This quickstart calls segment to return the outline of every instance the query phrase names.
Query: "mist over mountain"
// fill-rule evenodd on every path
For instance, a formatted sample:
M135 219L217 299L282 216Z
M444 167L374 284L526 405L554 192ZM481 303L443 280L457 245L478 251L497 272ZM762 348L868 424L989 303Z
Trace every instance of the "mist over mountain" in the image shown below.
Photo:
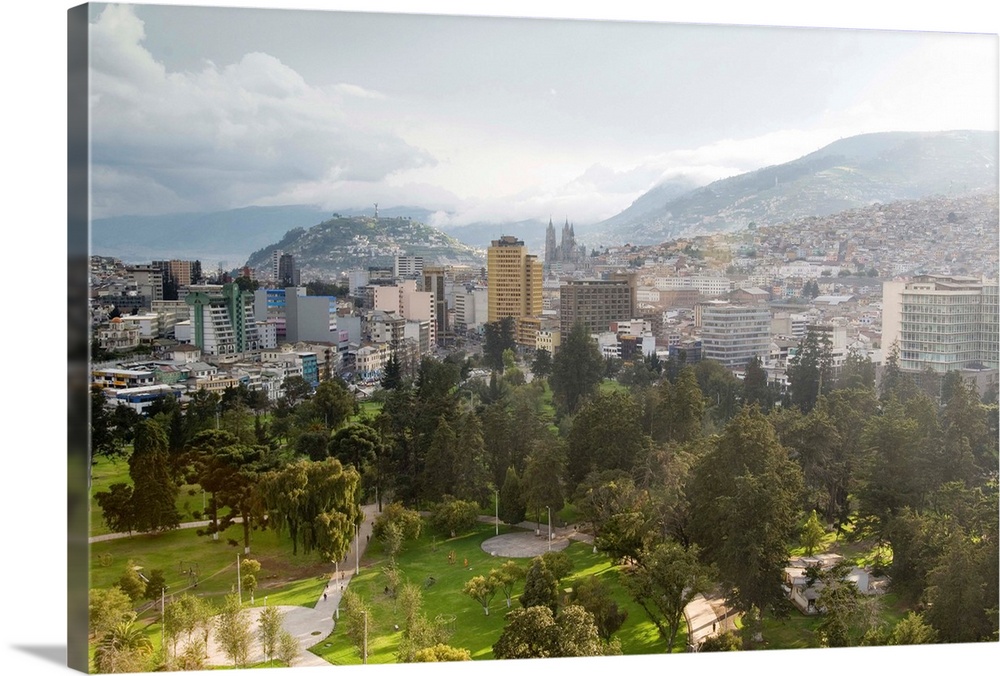
M859 207L936 196L959 196L998 189L998 132L990 131L874 133L842 139L798 159L699 186L689 177L678 176L658 184L616 215L598 223L577 223L571 215L552 215L557 231L567 219L573 225L578 239L588 247L658 243L680 236L734 230L754 223L760 227L801 218L824 216ZM225 260L230 268L242 265L255 252L276 247L289 231L333 223L346 228L345 237L354 237L352 219L375 216L375 204L368 208L331 210L309 205L249 207L224 211L94 219L91 231L91 252L134 262L168 258L198 258L208 265ZM401 250L416 250L414 236L427 237L432 255L473 257L467 247L482 249L504 234L521 238L532 253L543 254L547 219L453 225L437 228L424 224L434 222L436 211L414 206L379 206L379 219L409 221L409 227L380 234L388 252L397 243ZM397 234L406 238L404 242L391 241Z
M955 131L929 133L907 132L874 133L842 139L794 161L723 179L673 197L656 186L620 214L585 229L591 234L583 240L598 238L609 244L650 244L689 234L701 234L738 229L752 223L762 226L804 217L823 216L866 205L935 196L956 196L996 190L998 181L998 133L990 131Z

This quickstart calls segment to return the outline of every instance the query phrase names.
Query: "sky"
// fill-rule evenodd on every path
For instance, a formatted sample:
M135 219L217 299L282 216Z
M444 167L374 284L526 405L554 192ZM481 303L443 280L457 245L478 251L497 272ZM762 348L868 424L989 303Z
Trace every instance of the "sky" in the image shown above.
M306 203L333 209L416 206L438 211L431 223L440 226L553 218L588 224L615 215L660 181L683 175L702 183L792 160L843 137L870 132L997 128L997 35L904 30L722 25L654 21L452 16L305 10L92 4L91 10L92 217Z

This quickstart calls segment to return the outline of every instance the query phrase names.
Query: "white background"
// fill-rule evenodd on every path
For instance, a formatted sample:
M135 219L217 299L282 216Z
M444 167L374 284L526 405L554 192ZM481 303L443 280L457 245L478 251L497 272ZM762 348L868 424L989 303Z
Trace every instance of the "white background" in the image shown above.
M42 0L5 6L0 47L3 51L2 162L4 203L3 228L7 253L1 268L4 296L0 371L4 383L2 405L3 504L2 513L3 544L0 548L0 646L3 674L59 674L65 669L66 609L65 487L66 483L65 363L66 139L66 11L73 3ZM546 1L418 2L416 8L400 2L293 2L274 0L241 3L221 1L184 4L449 13L471 13L493 15L653 20L998 33L997 11L980 0L928 4L843 1L805 8L816 3L759 1L742 3L706 1L656 10L645 1L559 3ZM769 671L838 673L903 668L909 673L944 673L956 669L992 672L1000 661L1000 645L992 644L921 648L775 652L763 654L677 656L669 658L615 658L614 662L587 659L586 667L654 671L676 670L714 672L725 669L754 673ZM476 663L476 673L507 673L513 664ZM516 670L542 674L542 663L517 664ZM435 672L468 673L468 666L434 666ZM389 668L366 668L364 673L388 672ZM414 667L407 673L431 671ZM890 4L898 14L881 7Z

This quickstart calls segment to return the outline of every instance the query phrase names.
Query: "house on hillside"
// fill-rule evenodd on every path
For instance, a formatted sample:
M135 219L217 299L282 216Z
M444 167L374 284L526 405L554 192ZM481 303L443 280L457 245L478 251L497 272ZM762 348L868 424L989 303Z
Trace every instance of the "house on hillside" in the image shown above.
M783 588L788 598L802 613L810 615L822 612L818 599L825 585L822 576L844 560L839 554L824 553L815 555L798 557L790 561L783 573ZM845 575L843 580L854 584L860 593L867 596L884 592L886 580L872 575L868 570L854 566Z

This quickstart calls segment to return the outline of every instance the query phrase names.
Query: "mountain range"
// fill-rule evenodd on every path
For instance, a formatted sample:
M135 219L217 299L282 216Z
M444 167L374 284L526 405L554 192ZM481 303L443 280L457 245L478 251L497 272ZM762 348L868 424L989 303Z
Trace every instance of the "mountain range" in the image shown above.
M574 223L577 238L589 247L634 244L653 244L681 236L734 230L753 224L764 226L811 216L824 216L854 208L937 195L954 196L998 190L998 133L994 131L951 131L947 132L893 132L868 134L842 139L794 161L699 185L682 176L656 185L615 216L597 223ZM118 217L92 220L90 249L96 254L119 257L130 263L162 258L201 258L203 262L226 261L229 267L240 267L252 251L275 247L293 229L307 231L320 224L374 215L374 206L369 209L341 209L331 220L331 211L305 205L251 207L217 212ZM476 224L446 227L446 234L458 242L441 245L463 256L469 253L457 244L483 248L503 234L519 236L533 253L543 254L545 220ZM434 212L419 207L398 206L379 209L380 219L401 219L427 228L428 238L435 229L422 225L431 220Z
M676 196L662 195L657 187L639 198L625 211L586 230L591 236L598 235L604 243L654 244L683 235L702 234L739 229L752 223L763 226L811 216L824 216L853 208L940 195L956 196L998 189L998 132L954 131L931 133L893 132L861 135L840 140L796 160L717 181Z

